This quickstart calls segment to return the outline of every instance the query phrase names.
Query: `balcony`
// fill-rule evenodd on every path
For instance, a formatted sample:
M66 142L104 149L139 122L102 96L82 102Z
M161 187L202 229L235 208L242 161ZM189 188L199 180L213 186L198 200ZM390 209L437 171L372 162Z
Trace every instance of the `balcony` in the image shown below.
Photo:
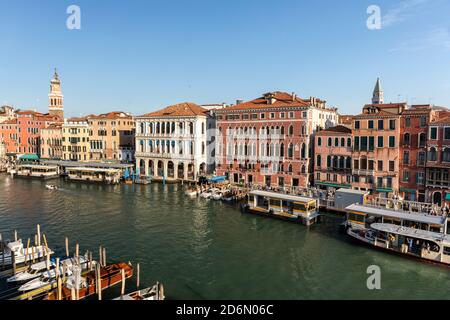
M353 169L352 172L353 175L369 176L373 176L375 172L374 170L362 169Z

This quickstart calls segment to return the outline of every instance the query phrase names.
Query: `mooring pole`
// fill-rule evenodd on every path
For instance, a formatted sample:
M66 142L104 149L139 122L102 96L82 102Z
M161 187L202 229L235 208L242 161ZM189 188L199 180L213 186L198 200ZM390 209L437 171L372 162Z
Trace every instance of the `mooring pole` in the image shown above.
M65 239L66 255L66 257L69 258L69 240L67 236Z
M29 260L31 263L31 258L29 256L30 242L30 238L28 238L27 245L27 247L25 255L25 263L26 265Z
M139 291L140 281L140 265L138 262L137 267L137 288Z
M99 250L99 264L102 265L103 265L102 251L102 247L100 245Z
M17 274L16 273L16 266L15 251L11 251L11 258L13 269L13 275Z
M122 282L121 295L122 297L125 293L125 280L126 282L125 274L125 270L123 269L121 269Z
M14 230L14 237L16 243L18 240L17 230Z
M106 248L103 248L103 265L105 268L106 264Z
M40 246L41 244L41 235L40 230L40 226L38 223L37 228L37 241L38 239L37 244L37 246Z

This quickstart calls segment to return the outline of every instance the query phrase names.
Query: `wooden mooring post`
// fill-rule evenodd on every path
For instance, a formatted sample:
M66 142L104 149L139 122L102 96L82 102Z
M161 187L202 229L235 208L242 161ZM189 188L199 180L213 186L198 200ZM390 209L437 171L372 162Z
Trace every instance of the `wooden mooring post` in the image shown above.
M138 262L137 267L137 288L139 291L140 283L140 265Z
M15 252L13 251L11 251L11 258L13 270L13 275L17 274L16 273L16 265Z
M103 264L102 251L103 253L102 248L100 245L99 250L99 259L98 263L101 265Z
M14 230L14 238L15 240L13 241L17 242L18 241L18 237L17 230Z
M106 255L106 248L103 248L103 265L105 268L106 264L106 260L107 262Z
M2 235L0 233L0 242L1 246L2 258L2 269L4 269L5 263L5 245L3 241Z
M125 295L125 281L126 283L125 270L123 269L121 269L122 282L121 295L121 296Z
M30 264L31 266L31 259L29 251L30 249L30 238L28 238L26 251L25 256L25 263L26 265L29 260Z
M67 236L65 239L66 256L68 259L69 257L69 240Z
M41 225L37 224L37 246L40 246L41 244L41 237L40 226Z
M101 267L99 266L97 266L96 271L96 280L97 286L98 300L102 300L102 292L101 275Z

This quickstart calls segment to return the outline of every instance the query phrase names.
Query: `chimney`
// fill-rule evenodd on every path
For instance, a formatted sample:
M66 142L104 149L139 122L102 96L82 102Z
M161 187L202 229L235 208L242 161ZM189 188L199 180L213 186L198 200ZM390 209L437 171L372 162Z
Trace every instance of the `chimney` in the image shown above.
M236 100L236 105L242 104L243 102L243 100Z
M296 100L296 96L297 97L295 92L292 92L292 100L293 102Z

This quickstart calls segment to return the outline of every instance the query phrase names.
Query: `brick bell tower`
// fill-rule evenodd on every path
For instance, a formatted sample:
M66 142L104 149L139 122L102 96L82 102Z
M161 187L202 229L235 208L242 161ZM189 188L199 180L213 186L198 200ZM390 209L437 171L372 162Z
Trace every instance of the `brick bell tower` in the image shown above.
M49 114L52 116L57 116L62 121L64 121L63 94L62 96L61 86L61 83L57 72L55 68L55 72L50 84L49 103Z

